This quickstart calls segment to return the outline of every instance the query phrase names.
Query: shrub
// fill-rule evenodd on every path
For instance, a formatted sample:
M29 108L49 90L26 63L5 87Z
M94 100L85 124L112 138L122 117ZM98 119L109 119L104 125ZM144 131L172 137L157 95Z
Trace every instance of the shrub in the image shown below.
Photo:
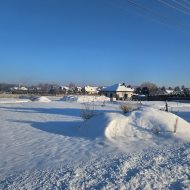
M84 110L83 108L81 111L81 116L83 120L87 120L91 118L95 115L93 107L92 109L91 106L89 104L85 104Z
M157 135L160 133L160 128L156 127L152 129L154 134Z
M134 109L132 105L123 104L123 105L120 106L120 107L124 114L128 113L129 112L133 111L133 109Z

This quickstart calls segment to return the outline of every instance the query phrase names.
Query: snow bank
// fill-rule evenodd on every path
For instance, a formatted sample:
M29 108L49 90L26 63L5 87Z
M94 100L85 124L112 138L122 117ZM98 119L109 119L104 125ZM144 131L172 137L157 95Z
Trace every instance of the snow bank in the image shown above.
M92 101L99 102L110 101L110 98L103 96L87 96L83 95L79 96L70 95L68 96L63 96L65 97L61 99L62 101L77 102L81 103L88 102L94 102Z
M110 140L115 142L123 140L125 141L148 140L154 141L155 143L158 141L176 139L190 140L190 124L181 118L171 113L166 112L162 111L152 108L142 108L139 110L134 111L127 115L125 115L118 113L107 113L98 115L89 120L81 127L80 132L84 133L90 137L103 136ZM177 126L176 133L174 133L174 126Z
M40 96L42 97L34 97L33 96L32 101L43 102L47 103L52 101L48 98L44 96Z
M0 98L0 104L10 104L19 103L23 103L30 102L30 100L29 99L25 99L21 100L22 99L8 98Z

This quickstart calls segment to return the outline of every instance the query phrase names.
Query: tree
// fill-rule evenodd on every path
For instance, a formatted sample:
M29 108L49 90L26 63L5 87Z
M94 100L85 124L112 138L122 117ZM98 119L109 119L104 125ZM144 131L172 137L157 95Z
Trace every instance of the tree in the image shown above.
M139 87L138 86L135 90L136 95L137 94L141 94L142 93L142 89Z
M158 88L156 84L149 82L145 82L141 84L142 92L144 94L148 95L152 92L155 92Z
M38 87L41 89L41 93L45 93L46 94L47 92L48 94L51 89L52 85L50 84L45 83L47 84L42 84L42 83L37 86Z
M69 85L69 92L70 94L75 93L76 89L76 85L75 84L71 82Z
M166 90L165 86L162 86L161 89L162 91L166 91Z
M184 90L185 88L184 84L183 86L182 84L181 89Z
M179 92L180 91L180 87L178 86L177 85L174 89L174 91Z
M183 90L183 91L185 95L186 96L190 96L190 89L186 88Z
M143 93L141 94L149 95L150 93L149 89L147 88L149 87L143 87L141 92Z
M73 87L73 89L77 86L75 84L71 82L69 85L69 88L72 89Z

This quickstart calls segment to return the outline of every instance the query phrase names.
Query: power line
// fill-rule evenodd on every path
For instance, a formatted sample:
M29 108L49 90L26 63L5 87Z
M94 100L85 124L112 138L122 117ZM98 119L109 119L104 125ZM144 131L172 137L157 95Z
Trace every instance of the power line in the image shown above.
M178 8L179 7L174 6L171 4L163 0L159 0L157 1L169 7L179 11L180 12L185 14L189 16L190 16L190 13L187 12L182 9Z
M187 0L181 0L183 1L187 4L185 5L190 5L190 2Z
M176 0L171 0L174 2L182 7L183 7L190 10L190 7Z
M158 17L161 21L162 22L167 23L165 22L169 22L168 21L176 24L177 25L182 27L187 30L188 28L188 32L190 32L190 28L189 26L184 24L177 20L167 17L163 15L158 12L151 10L153 9L147 8L147 7L140 4L132 0L127 0L127 2L136 7L139 9L143 10L144 11L148 12L154 16Z
M151 15L154 17L150 17L148 18L154 21L156 21L156 19L152 19L157 17L157 22L160 22L168 26L172 23L181 28L185 32L186 32L190 33L190 26L180 22L181 21L166 16L161 14L161 13L154 10L148 7L136 2L137 1L131 0L125 0L125 2L126 2L131 6L138 9L139 10L144 11L142 12L145 12L140 14L144 16L144 13ZM109 0L105 0L107 1L112 4L112 5L117 7L125 11L126 11L130 12L129 11L126 7L118 4Z

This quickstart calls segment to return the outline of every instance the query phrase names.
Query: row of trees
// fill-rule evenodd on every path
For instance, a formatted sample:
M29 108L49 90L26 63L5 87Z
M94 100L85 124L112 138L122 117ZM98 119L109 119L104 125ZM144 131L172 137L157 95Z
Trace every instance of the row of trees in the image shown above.
M15 86L15 84L12 84L0 83L0 92L8 92L10 89L11 88Z
M59 85L55 84L50 84L48 83L35 85L27 86L27 90L23 90L19 87L22 87L22 85L10 84L6 84L0 83L0 93L5 93L5 92L9 93L18 94L27 94L25 93L34 94L50 94L54 95L59 94L67 94L65 93L72 94L76 94L81 92L79 88L73 83L70 83L67 88L66 86L65 88Z
M171 87L166 88L165 86L159 87L155 84L150 82L145 82L140 85L140 86L135 89L135 93L140 94L149 95L147 96L152 95L167 95L167 91L165 90L170 90L171 94L173 95L190 96L190 88L186 88L183 84L181 87L177 86L173 88Z
M155 84L150 82L143 82L139 87L135 88L135 93L138 94L142 94L150 96L159 95L167 95L167 91L165 90L170 90L172 95L189 96L190 96L190 88L186 88L183 84L181 87L177 86L173 88L171 87L166 88L165 86L159 87ZM70 83L68 86L68 89L65 89L58 85L54 84L50 84L46 83L48 84L40 84L33 86L28 87L28 89L27 93L39 94L54 94L52 95L61 94L79 94L83 93L83 90L78 88L74 83ZM14 91L14 92L10 90L11 88L17 86L13 84L0 84L0 92L4 92L23 93L21 92L23 91ZM24 93L26 93L26 92L27 91L23 92ZM127 86L130 87L132 86Z

